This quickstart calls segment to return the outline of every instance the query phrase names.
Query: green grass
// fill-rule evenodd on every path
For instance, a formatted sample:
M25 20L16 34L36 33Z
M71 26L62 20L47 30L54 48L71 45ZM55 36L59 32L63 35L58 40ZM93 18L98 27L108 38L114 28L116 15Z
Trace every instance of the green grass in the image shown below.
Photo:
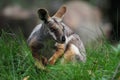
M47 66L45 71L37 69L34 65L34 60L28 47L27 46L25 39L22 36L12 35L5 32L2 32L2 34L0 38L0 80L21 80L25 77L30 75L29 80L109 80L113 77L115 70L117 66L120 61L120 52L116 52L111 46L108 42L104 41L96 46L97 47L90 46L86 48L87 52L87 59L86 63L78 63L74 64L68 63L70 64L61 65L58 61L58 63L52 66L50 65Z

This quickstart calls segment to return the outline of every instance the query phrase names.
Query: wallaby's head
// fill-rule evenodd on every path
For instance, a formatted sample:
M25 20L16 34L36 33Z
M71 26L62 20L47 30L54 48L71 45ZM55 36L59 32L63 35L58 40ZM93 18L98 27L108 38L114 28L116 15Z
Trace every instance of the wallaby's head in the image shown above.
M66 11L66 6L62 6L55 14L54 16L50 17L47 10L45 9L39 9L38 12L39 18L43 21L45 25L48 29L49 30L49 34L53 37L53 39L60 43L64 43L66 41L65 34L64 30L65 32L63 24L61 22L64 15Z

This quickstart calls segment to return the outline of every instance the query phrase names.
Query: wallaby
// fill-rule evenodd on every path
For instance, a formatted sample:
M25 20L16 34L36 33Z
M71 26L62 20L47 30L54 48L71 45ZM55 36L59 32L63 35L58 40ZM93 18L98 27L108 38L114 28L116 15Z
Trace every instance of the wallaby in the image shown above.
M28 44L32 52L32 54L35 59L38 63L36 64L44 65L48 63L53 64L55 64L56 60L62 56L63 55L61 62L64 63L77 61L84 62L86 61L86 52L83 44L81 40L80 39L79 35L78 35L74 32L66 25L62 22L62 20L67 9L66 6L62 6L56 13L54 16L50 17L47 10L45 9L39 9L38 12L39 17L43 22L35 27L28 39ZM47 46L47 41L49 40L53 40L54 43L52 44L51 42L51 45L53 45L55 44L56 49L54 53L53 52L52 56L49 56L49 54L46 55L50 57L49 60L48 59L45 55L45 53L42 54L41 52L41 48L42 50L46 44Z

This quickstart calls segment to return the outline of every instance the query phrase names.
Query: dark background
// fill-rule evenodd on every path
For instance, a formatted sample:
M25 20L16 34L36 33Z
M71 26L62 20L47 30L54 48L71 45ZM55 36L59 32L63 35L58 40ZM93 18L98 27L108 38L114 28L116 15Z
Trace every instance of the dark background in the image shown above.
M25 36L25 37L29 37L28 36L33 28L34 28L36 24L38 24L39 19L38 21L37 15L36 13L38 8L43 8L41 7L47 8L50 13L50 15L52 15L57 11L60 6L72 0L0 0L0 30L5 29L3 30L8 30L8 28L13 30L13 32L17 32L18 31L18 27L20 27L20 30L21 28L23 32ZM116 0L83 0L81 1L85 1L87 2L91 5L98 7L102 13L103 17L103 22L109 21L112 25L112 29L110 37L111 42L112 41L119 41L120 39L120 11L119 2ZM23 13L25 10L28 16L24 18L19 17L17 18L12 16L12 17L5 16L3 13L4 9L9 6L12 6L10 5L18 6L18 5L23 9ZM21 13L20 13L21 15L23 14ZM31 23L33 24L30 24Z

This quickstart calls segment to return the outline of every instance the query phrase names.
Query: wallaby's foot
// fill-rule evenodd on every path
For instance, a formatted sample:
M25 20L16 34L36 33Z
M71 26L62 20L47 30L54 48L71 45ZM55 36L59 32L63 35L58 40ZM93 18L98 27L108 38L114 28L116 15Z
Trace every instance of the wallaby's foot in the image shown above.
M45 66L43 65L42 61L40 61L36 59L35 61L35 65L38 69L45 70Z

